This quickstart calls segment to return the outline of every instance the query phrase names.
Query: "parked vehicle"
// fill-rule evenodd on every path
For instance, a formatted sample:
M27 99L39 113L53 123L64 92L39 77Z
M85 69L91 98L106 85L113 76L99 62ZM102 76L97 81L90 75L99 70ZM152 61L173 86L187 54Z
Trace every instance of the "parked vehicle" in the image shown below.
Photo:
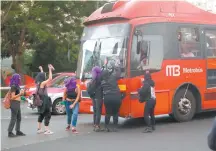
M52 102L52 110L53 114L60 115L64 114L66 113L65 108L66 107L62 104L61 103L64 90L64 80L72 76L76 76L75 75L74 73L61 73L61 74L52 80L48 85L48 89L47 89L49 97L51 98ZM28 95L27 99L28 101L28 107L32 109L36 109L36 108L33 104L33 94L35 93L36 89L35 83L34 86L30 87L28 90L29 95Z

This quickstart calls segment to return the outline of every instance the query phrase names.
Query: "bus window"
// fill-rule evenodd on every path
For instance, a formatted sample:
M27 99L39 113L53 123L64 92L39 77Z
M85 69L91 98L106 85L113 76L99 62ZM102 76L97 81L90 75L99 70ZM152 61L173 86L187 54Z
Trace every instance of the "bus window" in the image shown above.
M210 58L216 58L216 30L207 30L205 34L206 40L206 49L207 57Z
M182 58L195 57L201 57L200 45L199 41L198 30L195 28L179 28L178 34L179 46L179 51L181 55Z
M131 75L132 77L142 75L144 70L160 70L163 59L163 37L159 35L146 35L138 36L134 35L132 44L131 57Z

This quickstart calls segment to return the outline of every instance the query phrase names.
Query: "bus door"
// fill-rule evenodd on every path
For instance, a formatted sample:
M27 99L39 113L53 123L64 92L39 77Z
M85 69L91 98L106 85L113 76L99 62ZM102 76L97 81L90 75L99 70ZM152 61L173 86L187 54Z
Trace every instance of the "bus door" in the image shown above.
M204 97L205 97L204 108L207 109L211 109L216 108L216 30L205 30L204 34L205 40L205 45L207 65L206 69L207 79L206 78L207 86L206 91Z

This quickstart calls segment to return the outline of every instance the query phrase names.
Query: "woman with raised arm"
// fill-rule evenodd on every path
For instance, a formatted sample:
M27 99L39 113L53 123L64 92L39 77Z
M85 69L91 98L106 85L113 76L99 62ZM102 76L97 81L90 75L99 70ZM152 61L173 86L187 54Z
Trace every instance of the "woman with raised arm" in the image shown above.
M8 129L8 137L22 136L26 136L25 135L24 133L20 131L21 119L21 111L20 106L21 96L24 95L24 91L22 90L20 90L21 77L20 75L15 73L12 77L10 81L10 85L11 89L10 91L11 97L11 107L10 105L11 113L11 118L10 123ZM15 125L16 123L16 135L12 132Z
M109 124L110 122L110 117L113 116L113 122L115 127L114 127L113 131L117 131L118 123L119 111L121 104L121 94L117 81L120 77L120 73L121 73L120 69L118 65L115 61L116 60L110 60L107 65L107 70L104 70L102 73L101 78L102 76L101 85L103 92L104 103L106 111L105 120L105 130L106 132L110 132Z
M47 89L47 85L52 79L52 70L54 70L54 67L50 64L48 65L49 71L49 78L46 80L45 74L41 66L39 68L41 72L36 76L37 90L36 90L39 95L39 96L43 103L42 104L39 108L38 106L39 113L38 122L38 128L37 133L43 133L47 135L49 134L53 134L53 132L48 127L50 122L51 116L51 111L52 103L49 97L48 96ZM41 124L43 120L44 118L45 131L43 131L41 127Z
M65 88L63 97L63 101L65 101L66 112L67 116L67 124L66 131L69 131L70 129L70 124L72 127L72 132L76 134L78 133L76 128L77 124L78 115L79 111L79 107L80 93L80 89L76 82L76 78L72 77L65 81Z

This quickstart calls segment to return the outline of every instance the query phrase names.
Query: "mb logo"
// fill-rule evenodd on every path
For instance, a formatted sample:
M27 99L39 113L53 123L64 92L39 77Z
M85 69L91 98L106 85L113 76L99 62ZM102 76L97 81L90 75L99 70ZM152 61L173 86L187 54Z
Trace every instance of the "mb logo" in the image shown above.
M167 65L166 68L166 76L180 76L180 66L178 65Z

